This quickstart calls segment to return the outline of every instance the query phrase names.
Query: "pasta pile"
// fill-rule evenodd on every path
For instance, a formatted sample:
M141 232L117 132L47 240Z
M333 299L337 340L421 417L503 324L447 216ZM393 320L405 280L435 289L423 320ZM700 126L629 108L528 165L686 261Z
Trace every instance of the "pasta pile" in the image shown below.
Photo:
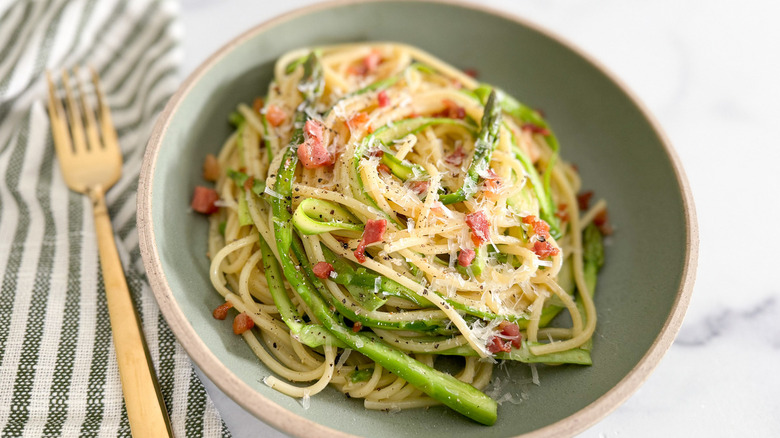
M308 399L330 385L354 398L362 398L367 409L394 410L444 404L484 425L496 422L496 402L483 393L498 359L534 363L590 365L591 340L597 321L592 296L597 273L603 262L602 233L606 210L602 200L585 212L577 169L558 158L558 141L541 115L500 90L484 84L416 48L398 44L374 43L296 50L279 58L267 95L250 105L240 104L230 119L236 128L215 159L207 160L205 173L216 179L216 190L204 211L210 214L209 245L212 284L226 301L214 313L220 320L235 309L233 326L272 373L264 383L290 396ZM453 376L435 369L441 356L457 356L460 371Z

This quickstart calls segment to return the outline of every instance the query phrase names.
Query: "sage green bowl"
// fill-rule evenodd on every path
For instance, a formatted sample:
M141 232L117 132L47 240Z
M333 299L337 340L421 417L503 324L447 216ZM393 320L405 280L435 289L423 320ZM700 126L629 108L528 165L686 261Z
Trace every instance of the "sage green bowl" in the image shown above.
M254 415L284 432L299 436L339 435L432 437L567 436L581 431L603 418L634 393L656 366L675 337L688 304L695 273L698 240L693 203L684 173L667 139L651 116L611 74L583 53L533 24L502 13L458 3L369 1L327 3L291 13L255 27L218 51L189 77L167 105L152 134L141 173L138 204L138 223L142 253L149 280L166 320L192 359L225 393ZM494 371L520 404L504 403L498 409L498 422L492 427L481 426L443 407L389 413L364 410L360 400L349 399L331 388L312 398L306 411L298 401L268 388L261 380L271 373L232 332L229 322L215 320L210 314L222 301L209 283L206 253L207 221L187 208L194 185L202 184L201 164L206 153L216 153L230 132L226 118L239 102L251 103L253 97L265 94L276 57L297 47L370 40L396 41L415 45L461 68L477 68L481 80L498 85L533 107L543 109L561 141L563 158L578 164L584 186L606 199L616 232L610 237L596 295L598 318L591 366L539 367L539 386L530 383L531 373L527 365L516 364Z

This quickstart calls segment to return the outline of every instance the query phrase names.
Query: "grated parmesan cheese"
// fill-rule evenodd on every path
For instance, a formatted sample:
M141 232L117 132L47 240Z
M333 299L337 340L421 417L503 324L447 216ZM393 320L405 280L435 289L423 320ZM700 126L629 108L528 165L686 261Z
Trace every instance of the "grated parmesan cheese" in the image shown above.
M535 385L540 386L540 382L536 365L536 364L531 363L533 364L529 364L531 371L532 377L532 381Z
M277 199L281 199L280 200L284 199L284 196L283 196L277 192L270 188L270 186L266 186L263 192Z
M304 410L308 410L310 406L310 391L306 388L303 392L304 394L301 400L301 404Z
M336 364L336 373L338 373L346 362L352 351L350 348L345 348Z
M534 263L537 267L541 266L546 267L553 267L553 261L543 260L536 259L535 261L534 259Z

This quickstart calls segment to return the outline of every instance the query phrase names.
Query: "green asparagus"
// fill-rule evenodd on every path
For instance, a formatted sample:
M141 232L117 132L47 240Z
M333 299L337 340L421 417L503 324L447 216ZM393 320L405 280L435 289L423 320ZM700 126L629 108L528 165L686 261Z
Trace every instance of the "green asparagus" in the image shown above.
M439 199L444 205L464 201L471 198L477 192L477 184L481 175L487 171L490 161L492 153L498 139L498 134L501 124L501 107L495 92L491 92L486 102L482 120L480 132L474 146L474 154L462 187L455 192L440 196Z

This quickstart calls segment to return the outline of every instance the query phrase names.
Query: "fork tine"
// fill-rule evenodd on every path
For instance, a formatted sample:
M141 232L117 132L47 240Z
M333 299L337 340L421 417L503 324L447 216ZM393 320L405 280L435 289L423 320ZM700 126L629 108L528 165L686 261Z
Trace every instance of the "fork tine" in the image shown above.
M82 107L85 117L85 126L89 147L91 151L96 151L101 148L100 139L96 124L94 111L87 101L86 94L83 89L81 80L77 80L77 87L80 97ZM78 70L74 69L74 76L78 77Z
M56 88L52 79L51 74L48 70L46 75L49 91L48 109L50 117L52 129L52 134L57 154L61 157L65 157L72 154L73 150L65 118L65 113L60 100L56 95Z
M100 84L99 76L94 67L90 66L89 68L91 72L95 91L97 97L101 131L104 141L103 145L107 148L115 148L118 153L119 151L119 145L116 132L111 117L109 108L105 100L104 94Z
M75 102L69 81L69 77L67 71L63 69L62 73L63 83L66 93L66 101L68 109L72 139L74 147L74 153L79 154L87 152L87 145L79 109Z

